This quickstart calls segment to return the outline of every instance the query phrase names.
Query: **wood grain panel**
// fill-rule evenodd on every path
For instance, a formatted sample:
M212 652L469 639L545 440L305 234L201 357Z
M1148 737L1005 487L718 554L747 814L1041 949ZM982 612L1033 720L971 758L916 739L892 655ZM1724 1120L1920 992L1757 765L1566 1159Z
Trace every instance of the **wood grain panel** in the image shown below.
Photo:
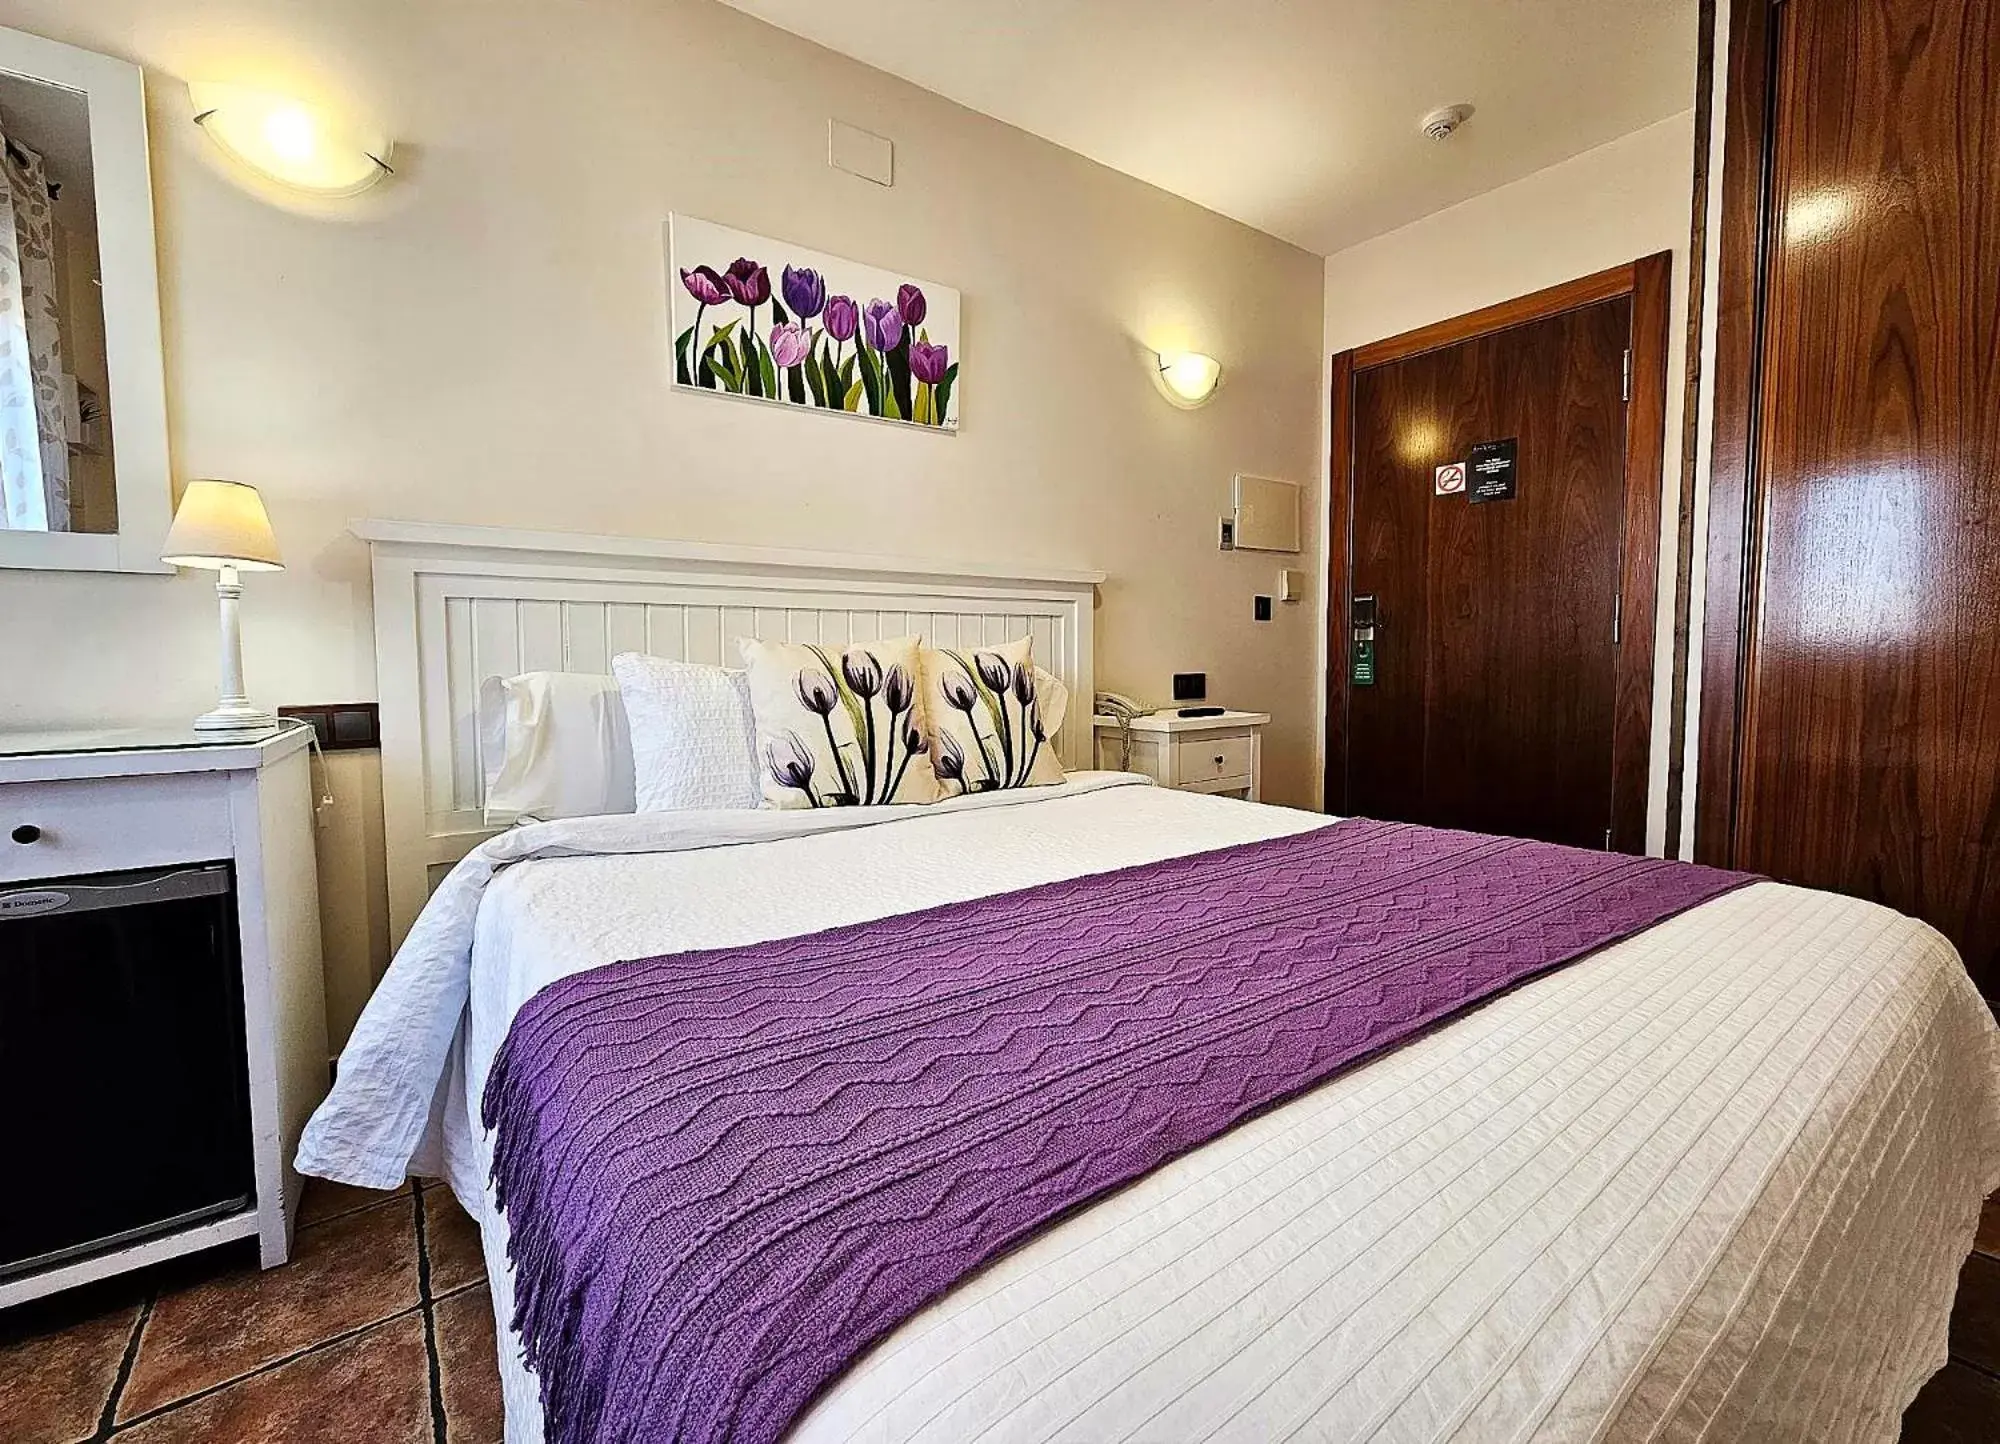
M1622 297L1364 371L1354 384L1354 589L1379 598L1378 683L1349 696L1350 806L1366 814L1601 848L1611 821L1616 649L1613 644L1627 461L1621 363L1631 333L1632 301ZM1435 498L1432 472L1439 462L1464 458L1475 442L1511 437L1518 441L1519 490L1514 500L1475 505L1463 497Z
M1954 939L1981 986L2000 989L2000 126L2000 11L1977 0L1875 0L1865 8L1828 0L1795 0L1778 12L1768 273L1755 444L1761 568L1751 579L1752 630L1744 677L1735 850L1737 864L1803 883L1867 895L1930 920Z
M1348 600L1351 595L1351 501L1354 352L1335 354L1330 365L1330 439L1328 543L1329 572L1325 621L1328 630L1325 714L1322 748L1322 810L1339 815L1349 811L1347 721L1350 630Z
M1713 400L1715 415L1710 452L1709 523L1705 558L1695 860L1728 867L1734 856L1739 716L1742 704L1742 644L1750 621L1748 560L1755 555L1758 514L1753 502L1751 447L1758 407L1764 255L1767 238L1766 138L1775 54L1771 6L1752 3L1731 5L1721 209L1716 240L1720 260Z
M1328 809L1559 838L1582 845L1620 848L1643 851L1650 763L1653 651L1672 255L1665 253L1332 358L1328 658L1324 800ZM1472 442L1533 431L1545 428L1533 474L1556 498L1547 516L1533 500L1487 504L1483 531L1466 503L1432 504L1432 467L1463 455ZM1376 688L1348 684L1349 597L1374 592L1383 602ZM1423 629L1423 684L1406 676L1411 623ZM1631 405L1621 402L1620 361L1633 348ZM1426 573L1422 599L1406 595L1399 569ZM1594 485L1578 485L1573 452L1602 452L1583 465ZM1577 568L1566 548L1581 545L1593 560ZM1611 619L1622 602L1624 624L1615 641ZM1595 360L1581 364L1567 349L1582 346ZM1547 414L1531 424L1522 418L1539 405Z
M1636 854L1645 851L1647 802L1651 768L1658 550L1664 478L1668 336L1671 319L1671 253L1661 253L1636 262L1630 316L1630 398L1624 415L1624 469L1620 553L1620 622L1614 693L1612 800L1612 848Z
M1634 266L1629 262L1599 272L1356 348L1352 361L1355 370L1366 370L1578 308L1629 294L1635 285Z
M1700 423L1705 385L1703 357L1706 313L1715 67L1718 18L1716 0L1699 0L1692 208L1688 254L1689 291L1685 326L1682 435L1676 533L1674 603L1665 817L1665 855L1684 857L1683 838L1691 652L1694 644L1692 603L1695 556Z
M1372 686L1350 688L1347 706L1348 773L1346 810L1364 816L1423 822L1428 815L1424 783L1426 672L1429 655L1429 519L1431 466L1448 457L1459 419L1447 413L1444 397L1451 352L1356 373L1355 380L1349 595L1373 594L1377 600L1376 680Z

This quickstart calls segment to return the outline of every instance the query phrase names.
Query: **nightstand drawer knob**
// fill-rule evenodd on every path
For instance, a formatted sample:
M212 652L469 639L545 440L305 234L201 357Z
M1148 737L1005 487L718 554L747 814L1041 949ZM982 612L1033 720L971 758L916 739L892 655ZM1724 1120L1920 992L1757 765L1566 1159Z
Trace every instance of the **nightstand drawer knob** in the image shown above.
M18 844L25 845L33 844L41 839L42 831L38 826L31 824L23 824L14 828L10 834L13 841Z

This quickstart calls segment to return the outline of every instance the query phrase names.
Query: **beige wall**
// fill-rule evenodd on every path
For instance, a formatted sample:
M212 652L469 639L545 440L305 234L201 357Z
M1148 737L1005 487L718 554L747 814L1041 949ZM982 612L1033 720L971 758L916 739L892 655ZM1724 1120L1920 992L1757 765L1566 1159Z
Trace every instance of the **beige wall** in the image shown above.
M1163 700L1174 669L1206 669L1214 698L1272 712L1266 790L1276 801L1312 802L1317 618L1308 604L1254 625L1251 595L1272 590L1282 557L1216 553L1213 532L1236 469L1303 480L1317 518L1321 259L702 0L5 0L0 22L124 57L147 67L176 473L250 480L263 488L291 569L246 580L245 654L253 693L269 702L343 701L375 696L365 548L343 531L349 517L380 516L1106 569L1097 623L1100 684ZM963 431L953 439L670 392L661 225L676 209L956 285L964 292ZM211 704L214 677L212 578L98 577L0 573L0 724L193 714ZM358 109L399 137L398 177L365 197L331 206L276 205L229 175L190 121L182 80L243 80ZM1212 351L1229 373L1213 405L1183 413L1159 398L1144 365L1148 347ZM329 955L339 975L375 901L365 862L341 855L328 875ZM894 138L897 184L884 190L824 164L829 115ZM361 778L321 827L331 854L366 835L372 801ZM333 976L337 1016L366 981Z
M1693 112L1688 111L1330 257L1326 261L1324 349L1328 355L1665 250L1674 252L1668 373L1665 471L1655 652L1654 731L1648 818L1648 851L1663 850L1683 379L1688 242L1692 188Z

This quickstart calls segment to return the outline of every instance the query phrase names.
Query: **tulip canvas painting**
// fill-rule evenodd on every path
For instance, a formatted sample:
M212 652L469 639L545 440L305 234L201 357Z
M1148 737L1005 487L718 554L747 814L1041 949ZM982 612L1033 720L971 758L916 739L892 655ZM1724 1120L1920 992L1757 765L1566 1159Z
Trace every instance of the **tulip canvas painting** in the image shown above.
M677 214L669 220L669 290L676 387L901 423L949 433L958 428L960 385L959 293L952 288Z

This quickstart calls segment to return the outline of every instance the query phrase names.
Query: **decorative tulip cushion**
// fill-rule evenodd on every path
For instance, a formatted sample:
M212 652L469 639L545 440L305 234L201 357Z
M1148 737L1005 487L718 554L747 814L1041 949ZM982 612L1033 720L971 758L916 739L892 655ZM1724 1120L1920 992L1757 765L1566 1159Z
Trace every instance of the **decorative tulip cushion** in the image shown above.
M994 646L974 649L924 649L925 707L930 739L930 760L938 784L944 796L1059 783L1066 775L1051 740L1062 719L1049 693L1061 685L1034 666L1030 637Z
M749 673L761 793L767 806L792 808L933 802L940 796L921 713L919 638L906 638L840 647L744 640L739 645Z

